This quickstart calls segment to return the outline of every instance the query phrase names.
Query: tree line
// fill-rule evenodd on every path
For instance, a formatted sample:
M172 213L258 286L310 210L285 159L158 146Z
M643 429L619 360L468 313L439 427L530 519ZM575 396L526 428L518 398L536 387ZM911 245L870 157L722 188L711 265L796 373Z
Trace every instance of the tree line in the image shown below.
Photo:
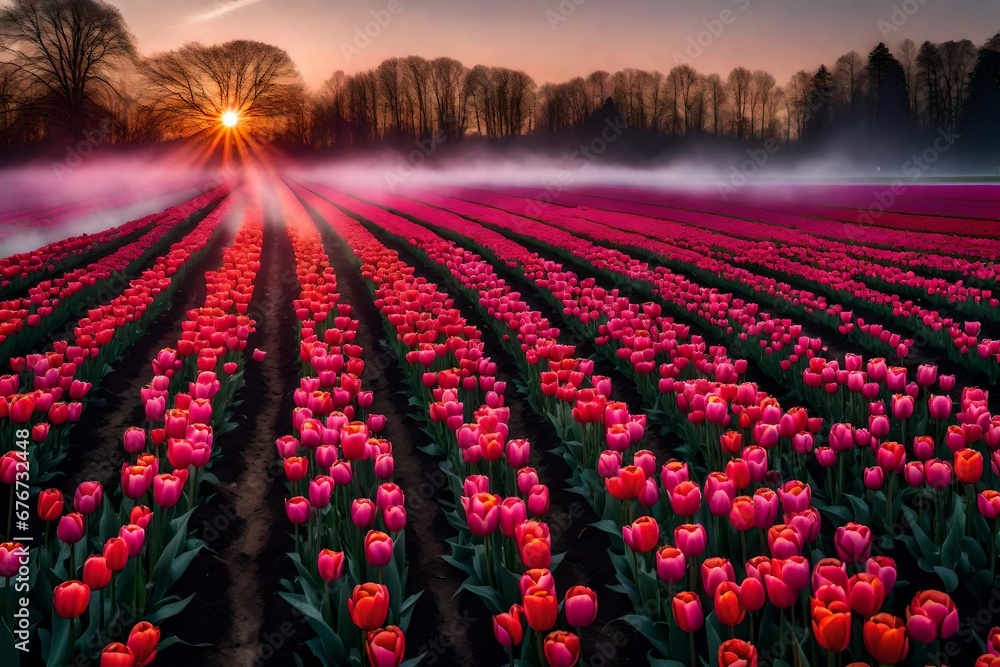
M689 64L678 64L667 71L628 69L615 72L597 71L565 82L538 84L525 72L498 66L468 66L452 58L393 57L364 72L334 72L318 91L308 91L288 52L268 44L241 39L214 45L191 43L169 52L140 57L134 38L117 8L100 0L17 0L0 11L0 146L14 146L81 137L93 127L109 128L104 141L121 144L143 144L215 132L223 112L236 110L244 127L263 139L319 149L335 149L440 137L450 139L474 136L499 139L525 135L560 135L582 127L602 109L613 108L630 129L661 137L715 136L737 141L776 140L787 143L839 136L846 132L870 139L911 138L949 127L973 134L979 146L1000 148L1000 33L978 47L969 40L917 44L907 38L892 49L882 42L865 55L852 51L813 71L800 70L781 86L769 72L736 67L726 75L700 73Z

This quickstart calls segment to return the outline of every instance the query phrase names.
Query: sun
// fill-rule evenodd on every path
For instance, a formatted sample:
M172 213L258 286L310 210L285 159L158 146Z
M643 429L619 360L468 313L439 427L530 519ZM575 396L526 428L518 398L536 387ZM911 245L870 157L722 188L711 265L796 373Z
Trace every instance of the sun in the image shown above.
M233 111L228 111L223 114L221 119L224 126L228 128L235 128L239 121L239 116L237 112Z

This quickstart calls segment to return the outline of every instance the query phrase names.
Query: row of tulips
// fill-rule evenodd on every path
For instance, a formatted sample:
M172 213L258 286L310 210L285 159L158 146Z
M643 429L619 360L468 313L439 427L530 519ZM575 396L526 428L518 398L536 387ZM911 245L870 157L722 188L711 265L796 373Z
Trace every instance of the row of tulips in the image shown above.
M0 359L7 359L11 356L32 349L50 333L67 321L89 303L100 292L114 287L108 282L113 278L123 283L153 259L174 238L180 235L186 221L224 196L225 192L220 190L194 199L155 215L128 231L121 240L127 244L89 264L71 270L57 277L42 280L29 287L25 296L0 302Z
M748 290L780 311L812 319L877 354L895 354L905 359L914 341L879 324L868 322L853 312L852 307L866 307L938 346L962 364L991 378L1000 375L1000 341L980 337L979 321L959 322L892 293L878 291L855 277L861 270L849 270L860 262L844 253L807 253L803 248L734 237L696 229L687 225L631 215L599 216L589 211L586 219L562 211L543 211L541 219L563 229L581 231L604 243L621 245L666 263L674 269L691 274L708 283L721 283L731 288ZM977 295L975 312L995 314L995 299L988 290L971 289ZM524 209L522 201L498 195L482 194L479 199L515 211ZM839 304L808 290L775 280L771 273L794 283L804 283L843 302ZM967 303L969 289L959 284L950 286L956 304ZM877 274L890 284L893 269L882 267Z
M905 230L877 225L856 224L856 215L850 215L847 223L839 223L829 209L815 207L799 202L783 205L771 198L766 208L747 202L724 202L672 193L667 199L658 193L631 190L626 198L606 198L573 192L564 192L558 201L560 205L577 207L587 218L596 209L690 223L702 227L708 227L736 235L752 231L755 238L786 237L801 240L805 238L847 243L890 265L900 258L932 271L940 270L974 279L977 271L986 268L991 276L996 274L988 267L1000 249L1000 240L964 230L979 221L970 219L958 222L952 217L947 219L947 234L921 230L913 216L906 216ZM937 255L955 258L953 267L943 266ZM869 193L862 206L866 208L871 201ZM877 220L883 222L892 213L886 213ZM897 257L890 253L907 253Z
M249 207L231 246L225 248L221 269L207 272L205 304L189 312L176 347L159 350L152 362L155 378L140 392L146 418L141 426L130 426L122 436L127 459L122 466L120 495L106 496L99 481L82 482L74 493L73 511L62 515L63 501L58 489L46 489L39 497L39 516L47 523L33 600L38 610L51 615L51 633L43 632L42 653L48 664L72 664L76 655L92 659L99 653L102 664L130 667L149 664L157 652L179 640L171 637L159 643L159 623L183 611L194 595L182 600L169 592L205 544L192 535L187 523L199 502L198 485L212 459L215 439L235 427L227 413L242 382L244 350L255 323L247 314L260 261L263 226L259 207ZM115 634L137 620L151 638L151 652L132 645L131 638ZM52 540L48 526L57 522L56 540Z
M304 614L317 636L307 643L323 665L370 665L374 667L395 667L403 663L406 647L405 635L419 595L405 597L407 574L404 533L407 518L403 490L392 481L395 465L391 442L379 436L387 421L383 415L369 412L373 401L372 391L362 391L363 349L355 342L360 321L352 317L352 306L341 302L336 278L321 237L310 217L288 190L282 187L282 208L286 230L293 249L300 292L295 302L301 370L292 419L292 433L275 442L290 494L285 503L287 516L294 526L295 551L291 556L299 576L281 596Z
M921 558L922 565L938 573L949 591L954 590L960 574L970 574L966 581L976 595L983 596L993 578L984 549L971 549L961 554L955 549L967 535L995 548L996 534L988 513L983 519L974 515L976 493L990 489L996 464L991 458L1000 432L983 403L974 415L979 424L968 425L965 411L954 412L948 393L954 389L954 376L939 376L932 365L918 368L919 383L907 380L907 368L887 366L882 359L872 359L869 371L860 371L861 357L848 354L848 371L814 357L800 375L791 375L802 396L834 423L848 418L861 429L856 451L837 458L842 451L839 425L829 437L832 446L822 446L817 423L807 433L794 433L777 420L771 428L759 427L759 432L738 433L741 441L752 435L755 442L769 448L783 439L791 445L791 459L784 467L778 460L772 467L807 479L806 462L810 462L815 479L827 479L828 502L845 505L844 509L828 509L842 517L870 521L862 498L882 502L886 510L874 519L889 527L898 526L901 512L906 520L900 539ZM917 463L911 466L910 493L893 492L903 486L898 479L873 489L878 473L873 471L866 486L862 472L874 465L877 450L913 441L923 443L920 450L947 459L942 466L932 465L932 469L950 470L959 459L992 460L984 475L946 476L936 490L917 475ZM703 422L721 424L730 420L746 424L746 416L726 410L727 398L722 396L704 403L691 400L700 393L691 383L677 383L673 377L661 378L660 389L665 395L664 411L671 414L673 406L687 412L682 422L703 429ZM950 548L945 556L925 535L931 524L936 525L938 543L946 540L943 532L947 523ZM579 250L586 242L554 234L545 238L560 240ZM946 520L963 509L969 520L960 523ZM708 438L709 451L718 450L716 438ZM934 404L936 419L928 420L929 404ZM935 508L933 513L920 512L924 505ZM966 446L977 443L978 453ZM736 443L732 436L723 441ZM695 434L687 440L698 442ZM932 384L941 394L933 394ZM809 461L814 452L816 463Z
M171 299L196 261L207 252L211 242L219 233L233 206L232 197L226 197L183 238L177 241L147 269L110 300L88 310L73 329L72 337L54 341L45 352L10 359L12 374L0 376L0 439L12 445L15 431L22 428L30 431L32 443L30 481L33 488L38 488L50 480L68 448L70 429L80 418L94 386L99 386L110 367L148 328L155 318L169 307ZM17 454L12 448L6 455L15 458ZM212 198L202 204L216 203Z
M614 473L605 478L609 492L614 497L616 493L624 500L628 499L629 506L623 506L621 516L625 517L634 516L636 512L650 511L646 520L638 519L630 525L622 526L624 542L633 553L650 553L657 544L660 531L657 526L656 505L659 501L655 485L650 494L648 483L642 481L652 476L646 474L645 470L641 473L635 470L636 466L631 466L632 470L625 469L629 476L623 475L621 466L623 462L621 456L612 450L605 453L609 454L605 472ZM803 490L812 489L809 485L793 480L780 487L783 502L786 497L797 499L793 507L786 507L785 523L774 525L774 517L763 521L765 525L761 530L767 529L767 540L762 533L756 548L762 550L766 543L772 559L784 560L794 557L802 558L801 553L806 541L813 541L819 538L820 513L807 502L803 503L798 498L808 498L811 494L802 495ZM723 487L739 484L741 488L747 488L752 480L756 484L779 478L767 475L767 460L766 455L758 465L760 470L759 477L750 475L748 467L740 466L741 461L735 459L727 467L727 472L734 476L723 473L714 473L706 479L705 497L710 499L708 510L713 517L726 517L743 530L754 527L753 523L746 524L738 520L743 507L734 500L735 491L720 491L719 484ZM670 495L670 511L681 517L691 516L704 511L701 507L701 494L698 486L692 486L689 480L690 474L685 465L681 474L687 484L678 491L680 484L674 480L675 487ZM844 554L853 553L851 545L856 536L861 535L861 541L870 540L870 531L865 527L858 524L849 523L837 530L838 538L835 543L838 555L844 558ZM712 532L709 536L703 527L696 524L685 524L695 526L693 534L701 533L704 537L695 539L695 544L701 542L703 551L707 541L711 541L714 549L726 548L722 545L735 544L735 539L730 541L722 537L717 518ZM460 257L469 258L458 249L452 249L450 261L443 259L444 255L434 256L432 247L430 255L437 261L442 263L446 262L459 281L465 282L466 271L453 268L458 264L453 258ZM839 646L839 641L831 641L822 632L815 632L818 626L814 624L815 641L823 648L833 653L842 651L846 646ZM768 497L768 491L777 500L773 490L763 485L752 497L744 496L749 503L747 507L753 517L753 509L758 499ZM653 570L651 562L646 563L645 567L638 565L638 559L634 559L635 580L642 581L642 574L646 574L648 579ZM771 428L775 431L775 443L778 439L784 426L784 421L779 410ZM423 240L417 235L412 233L407 236L409 241L424 250L428 249ZM796 438L794 432L788 434L795 440L812 443L811 433L804 430L799 433L800 437ZM790 423L798 419L808 423L807 415L803 412L787 414ZM643 599L642 589L640 585L638 606L646 608L653 595ZM675 538L689 539L687 530L678 531L679 525L674 530ZM733 432L727 436L738 446L743 434ZM367 217L375 217L372 213L354 205L351 209ZM948 595L936 592L934 596L922 594L924 598L946 600ZM742 543L742 558L747 558L747 539L744 533ZM578 399L578 415L584 424L584 405L580 404ZM651 628L641 621L637 621L637 625L646 631L648 637L651 633ZM383 215L376 218L380 226L385 227L387 220ZM664 475L677 468L677 464L665 466ZM919 641L929 641L927 633L921 636L918 631L914 635L920 637ZM760 426L768 427L771 418L767 418ZM350 206L341 198L337 198L338 203ZM492 277L490 284L496 284L496 276ZM477 230L477 238L481 238L481 230ZM655 464L646 464L653 471ZM866 616L872 616L875 610L871 610ZM661 648L665 648L669 643L664 642ZM751 540L750 549L755 548ZM665 639L670 635L659 635ZM744 416L751 416L749 410ZM818 424L812 428L818 430ZM642 453L643 461L647 457ZM818 615L814 613L814 622ZM754 459L751 452L750 460ZM768 511L764 516L770 516ZM949 599L946 606L951 604Z
M687 283L691 275L706 284L719 284L731 290L746 290L781 312L791 313L803 318L813 318L870 351L906 357L915 342L880 325L867 323L839 304L831 304L812 293L711 257L711 246L695 243L690 249L674 236L648 236L648 230L656 221L650 220L643 226L628 220L615 223L594 223L582 218L562 216L550 218L548 210L539 216L546 230L559 230L580 234L609 248L619 247L661 263L676 272L679 278ZM534 222L510 212L517 209L515 204L507 204L506 215L499 209L487 208L477 204L449 200L446 205L452 207L474 208L477 216L484 215L484 208L493 220L499 217L530 225ZM731 292L719 295L719 308L725 308L728 303L739 310L739 301ZM780 320L779 324L786 328L795 327L791 320ZM746 303L747 310L759 311L759 304ZM483 195L485 201L495 203L498 197ZM781 340L778 350L788 341Z
M552 554L552 534L544 518L550 512L549 491L530 464L531 445L527 440L512 438L508 427L509 410L503 405L504 383L495 379L496 365L485 356L480 332L468 323L438 286L414 276L414 271L359 224L311 192L299 190L310 204L324 215L362 265L361 270L382 315L388 336L410 381L425 429L433 442L424 450L442 458L441 468L447 478L452 500L443 500L451 526L460 534L449 540L453 551L448 560L469 577L463 587L479 595L494 615L494 634L513 664L569 666L580 660L580 630L594 622L597 612L597 593L584 586L570 586L562 597L566 623L576 632L557 630L560 605L553 573L562 556ZM526 634L525 623L534 637Z
M0 295L14 294L41 278L74 268L115 250L123 244L144 233L164 215L161 211L94 234L84 234L55 241L35 250L11 255L0 259Z
M754 240L766 239L784 245L800 246L822 252L841 253L885 267L908 267L915 272L912 277L919 280L923 275L954 281L964 279L977 283L996 283L996 266L990 260L1000 249L995 239L986 239L967 233L963 236L919 233L910 223L905 233L853 224L839 225L823 218L822 213L810 218L795 213L783 214L773 210L752 211L741 205L693 202L686 208L646 205L629 213L610 210L608 200L588 200L584 197L579 203L589 203L588 208L552 209L553 213L571 213L598 222L605 222L611 217L659 219L683 223L692 228L713 230L729 236ZM903 274L901 278L908 280L910 276ZM799 204L798 209L808 208Z

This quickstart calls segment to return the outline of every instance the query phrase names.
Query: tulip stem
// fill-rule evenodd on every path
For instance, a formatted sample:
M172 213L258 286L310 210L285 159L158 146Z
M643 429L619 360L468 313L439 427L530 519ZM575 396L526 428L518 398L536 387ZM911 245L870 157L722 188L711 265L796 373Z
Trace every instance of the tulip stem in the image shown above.
M991 538L990 547L990 570L991 574L990 581L990 586L992 586L996 576L996 571L997 549L996 545L997 541L997 520L993 520L992 525L992 529L990 534Z
M545 660L544 651L544 638L542 632L538 631L537 634L537 648L539 660L539 666L542 667L546 664Z
M695 640L695 636L693 632L688 632L689 641L690 655L691 665L697 665L698 663Z
M510 646L508 647L509 665L510 667L514 667L514 659L513 648L514 647Z
M5 535L6 539L13 539L12 534L13 515L14 503L14 492L16 484L11 484L9 491L9 503L8 510L7 527Z

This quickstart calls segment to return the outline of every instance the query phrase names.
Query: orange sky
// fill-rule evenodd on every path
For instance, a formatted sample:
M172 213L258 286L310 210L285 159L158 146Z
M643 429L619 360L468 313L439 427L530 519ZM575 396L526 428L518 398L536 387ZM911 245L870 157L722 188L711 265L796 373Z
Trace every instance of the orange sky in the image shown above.
M480 63L525 69L537 82L560 81L598 69L613 70L630 67L668 71L677 61L691 63L698 71L726 73L736 65L769 70L783 84L797 69L813 69L852 49L864 52L883 39L893 48L903 39L943 41L968 37L978 45L1000 30L1000 11L993 0L684 0L169 0L122 0L110 3L119 7L136 35L143 54L173 48L187 41L213 42L240 37L270 42L289 50L309 84L316 87L337 68L352 72L374 66L387 57L415 54L427 57L452 56L468 65Z

